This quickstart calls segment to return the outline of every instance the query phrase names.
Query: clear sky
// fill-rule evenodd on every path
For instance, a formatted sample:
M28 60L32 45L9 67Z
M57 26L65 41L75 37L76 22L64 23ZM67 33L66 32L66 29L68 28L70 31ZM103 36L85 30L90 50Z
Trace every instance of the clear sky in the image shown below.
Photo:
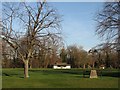
M98 44L102 43L101 39L97 38L99 37L95 35L95 33L96 23L94 19L95 18L95 14L97 11L102 9L103 3L101 2L61 2L53 3L54 2L50 3L53 7L57 8L57 9L59 12L59 14L63 15L62 20L63 18L62 25L63 38L65 42L66 47L67 46L75 44L79 46L84 46L82 47L86 50L88 50L93 47L97 45Z
M95 35L95 31L96 23L94 20L95 16L95 14L97 11L102 9L103 2L49 2L50 4L51 5L57 9L60 15L63 15L62 19L63 21L61 22L62 26L62 30L64 42L65 42L65 46L67 46L75 44L79 46L84 46L82 47L86 50L88 50L93 47L97 45L98 44L102 43L102 41L98 38L99 37Z

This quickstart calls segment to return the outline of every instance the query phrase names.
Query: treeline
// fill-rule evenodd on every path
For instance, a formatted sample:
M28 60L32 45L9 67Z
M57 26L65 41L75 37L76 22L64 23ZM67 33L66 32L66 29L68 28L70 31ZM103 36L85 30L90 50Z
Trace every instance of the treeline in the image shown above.
M100 49L94 49L91 53L91 50L88 51L88 52L83 49L82 47L78 47L75 45L71 46L68 46L67 49L63 49L62 48L61 53L60 55L63 61L63 62L67 62L69 64L74 68L99 68L105 66L103 67L110 68L118 68L119 66L118 54L116 50L111 48L111 47L104 46Z
M54 40L50 39L51 38L47 39L43 38L42 37L41 42L38 43L36 40L37 45L33 47L34 51L31 57L30 56L29 67L32 68L44 68L51 67L57 62L60 60L58 53L59 47L60 49L61 41L58 41L61 39L54 38ZM16 49L14 49L5 42L3 40L2 47L2 67L5 68L20 68L24 67L24 62L23 64L22 58L19 53L18 54L18 49L14 50ZM19 51L20 52L22 52L20 53L25 55L26 53L26 58L27 58L27 54L26 52L27 50L28 45L26 41L26 38L22 38L20 41L19 46L22 46L20 47L24 49L20 50Z
M119 64L117 51L116 50L111 48L112 47L105 47L105 46L98 50L96 48L92 53L89 49L89 51L85 51L82 47L79 47L75 45L68 46L67 48L61 48L61 49L57 47L55 49L55 45L53 45L54 47L54 49L53 49L46 47L45 43L43 43L44 45L40 48L41 47L36 47L36 51L33 56L34 57L31 57L29 64L29 68L51 68L57 63L65 63L70 64L72 68L101 68L99 67L104 66L106 68L119 68ZM5 68L23 68L24 66L23 62L22 61L19 57L20 57L18 53L11 49L7 44L3 44L3 54L2 67ZM25 44L23 45L22 43L23 47Z

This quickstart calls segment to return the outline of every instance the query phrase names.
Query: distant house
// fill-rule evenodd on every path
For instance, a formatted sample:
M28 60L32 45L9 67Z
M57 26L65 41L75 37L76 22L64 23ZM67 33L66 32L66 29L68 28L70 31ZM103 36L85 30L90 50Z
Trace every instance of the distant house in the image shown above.
M105 69L105 65L103 64L98 67L101 69Z
M71 69L71 65L70 65L66 63L55 63L57 64L53 65L53 68L56 69Z

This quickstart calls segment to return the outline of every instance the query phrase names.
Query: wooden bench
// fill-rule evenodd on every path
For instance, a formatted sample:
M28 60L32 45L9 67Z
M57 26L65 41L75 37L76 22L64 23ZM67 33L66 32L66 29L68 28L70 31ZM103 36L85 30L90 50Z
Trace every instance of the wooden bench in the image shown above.
M83 70L83 76L85 79L87 75L88 78L90 75L90 70Z
M97 75L101 77L102 77L102 70L97 70Z

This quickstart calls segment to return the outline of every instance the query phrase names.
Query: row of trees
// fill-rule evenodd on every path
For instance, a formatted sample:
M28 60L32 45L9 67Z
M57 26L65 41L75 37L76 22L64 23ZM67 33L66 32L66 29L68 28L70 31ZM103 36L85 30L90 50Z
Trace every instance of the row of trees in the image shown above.
M52 65L56 63L59 59L58 54L57 56L58 52L58 51L60 47L56 46L55 42L53 45L53 41L48 40L48 41L44 41L41 43L41 46L38 46L33 49L35 49L34 53L30 59L29 63L29 67L31 68L34 67L39 68L43 68L52 67ZM21 57L18 52L19 51L15 50L8 45L7 43L3 42L2 45L2 57L3 55L2 65L3 69L5 67L11 68L10 67L14 68L17 67L24 67L24 63L22 62ZM22 43L21 47L25 49L27 48L27 45L25 43L27 42L22 42ZM49 41L49 45L48 45L48 43ZM23 51L22 53L24 53ZM49 46L50 46L50 47L48 47ZM53 47L51 48L50 48L51 47Z
M54 49L55 50L47 49L42 48L44 47L39 47L35 49L37 50L34 55L30 60L29 65L30 68L52 68L54 64L59 63L65 63L69 64L74 68L94 68L94 67L98 68L102 65L103 65L107 68L118 68L119 66L119 62L117 56L117 51L114 49L105 45L102 48L98 49L94 49L94 53L93 51L92 53L90 49L88 52L86 51L81 47L75 46L77 45L71 45L73 46L68 46L65 50L65 48L60 49L59 52ZM12 50L12 48L5 48L8 50L3 50L3 61L2 66L5 67L13 67L11 68L19 67L24 67L24 63L20 60L19 56L20 55L16 56L17 52L15 54Z
M90 49L88 52L86 51L81 47L75 46L77 45L71 45L73 46L68 46L67 49L62 49L61 52L60 57L62 58L62 62L66 62L72 66L74 68L94 68L94 67L98 68L102 65L103 65L107 68L118 68L119 66L119 62L117 56L117 52L116 50L111 48L112 47L107 47L105 44L102 48L98 49L94 49L94 50L92 53Z

